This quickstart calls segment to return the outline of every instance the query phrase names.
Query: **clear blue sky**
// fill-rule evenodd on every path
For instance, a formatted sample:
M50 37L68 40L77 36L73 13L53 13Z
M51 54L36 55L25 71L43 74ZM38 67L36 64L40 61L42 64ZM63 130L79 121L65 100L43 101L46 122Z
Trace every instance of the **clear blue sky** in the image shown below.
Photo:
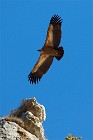
M43 124L45 131L46 137L50 140L61 140L65 138L67 134L71 133L76 136L82 136L84 140L93 140L93 1L91 0L44 0L0 0L0 39L0 116L4 116L9 114L10 110L18 107L21 100L25 98L29 98L36 97L39 103L43 104L45 106L47 115L46 121ZM60 45L64 46L65 53L63 59L59 62L55 59L50 69L46 75L44 75L39 84L35 85L31 85L28 81L27 77L30 71L33 67L37 60L39 56L39 52L36 51L43 46L46 36L47 30L51 16L57 13L63 20L63 27L62 25L63 36Z

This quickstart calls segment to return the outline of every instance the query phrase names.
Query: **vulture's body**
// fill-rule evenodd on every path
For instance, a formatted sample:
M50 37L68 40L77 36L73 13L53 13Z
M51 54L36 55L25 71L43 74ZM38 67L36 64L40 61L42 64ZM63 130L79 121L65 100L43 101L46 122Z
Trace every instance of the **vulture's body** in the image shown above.
M40 52L40 56L37 62L32 70L28 76L28 80L33 84L34 82L35 84L39 82L37 81L40 81L41 77L47 72L51 65L53 61L54 57L58 60L60 60L63 56L64 52L63 47L57 47L59 46L62 34L61 27L62 23L61 18L57 15L55 15L51 18L47 33L47 35L45 43L41 50L37 50Z

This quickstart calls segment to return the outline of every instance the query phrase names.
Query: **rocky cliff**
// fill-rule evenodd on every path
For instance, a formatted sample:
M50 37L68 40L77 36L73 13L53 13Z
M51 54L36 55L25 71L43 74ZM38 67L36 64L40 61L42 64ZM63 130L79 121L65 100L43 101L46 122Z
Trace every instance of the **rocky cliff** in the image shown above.
M9 116L2 118L0 118L0 140L46 140L45 136L44 135L44 130L42 124L42 122L46 119L46 115L44 106L39 104L36 100L37 99L33 98L31 99L27 99L23 100L18 108L12 111L11 112ZM77 138L72 135L68 135L65 139L66 140L81 140L81 138Z
M16 109L12 111L11 111L10 115L4 118L1 118L0 121L0 140L45 140L44 131L42 124L42 123L45 119L46 117L45 110L44 106L39 104L36 100L37 99L33 98L31 99L26 99L22 101L18 109Z

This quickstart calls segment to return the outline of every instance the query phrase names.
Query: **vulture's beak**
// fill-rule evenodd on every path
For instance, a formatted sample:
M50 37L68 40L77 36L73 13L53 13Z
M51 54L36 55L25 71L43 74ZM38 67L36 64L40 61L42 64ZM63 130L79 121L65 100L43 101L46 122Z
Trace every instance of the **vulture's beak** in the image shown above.
M40 53L44 53L44 52L41 48L41 50L36 50L39 51Z

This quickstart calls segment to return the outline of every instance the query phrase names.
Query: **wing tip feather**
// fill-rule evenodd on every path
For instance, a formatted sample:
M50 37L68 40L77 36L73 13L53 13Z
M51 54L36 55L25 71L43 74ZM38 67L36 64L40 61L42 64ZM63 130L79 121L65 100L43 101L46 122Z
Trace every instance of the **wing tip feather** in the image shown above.
M55 14L56 15L53 15L50 21L50 24L55 25L53 24L61 25L62 24L62 20L61 17Z
M30 84L36 84L40 81L41 77L39 77L34 73L31 72L28 76L28 81L30 81Z

